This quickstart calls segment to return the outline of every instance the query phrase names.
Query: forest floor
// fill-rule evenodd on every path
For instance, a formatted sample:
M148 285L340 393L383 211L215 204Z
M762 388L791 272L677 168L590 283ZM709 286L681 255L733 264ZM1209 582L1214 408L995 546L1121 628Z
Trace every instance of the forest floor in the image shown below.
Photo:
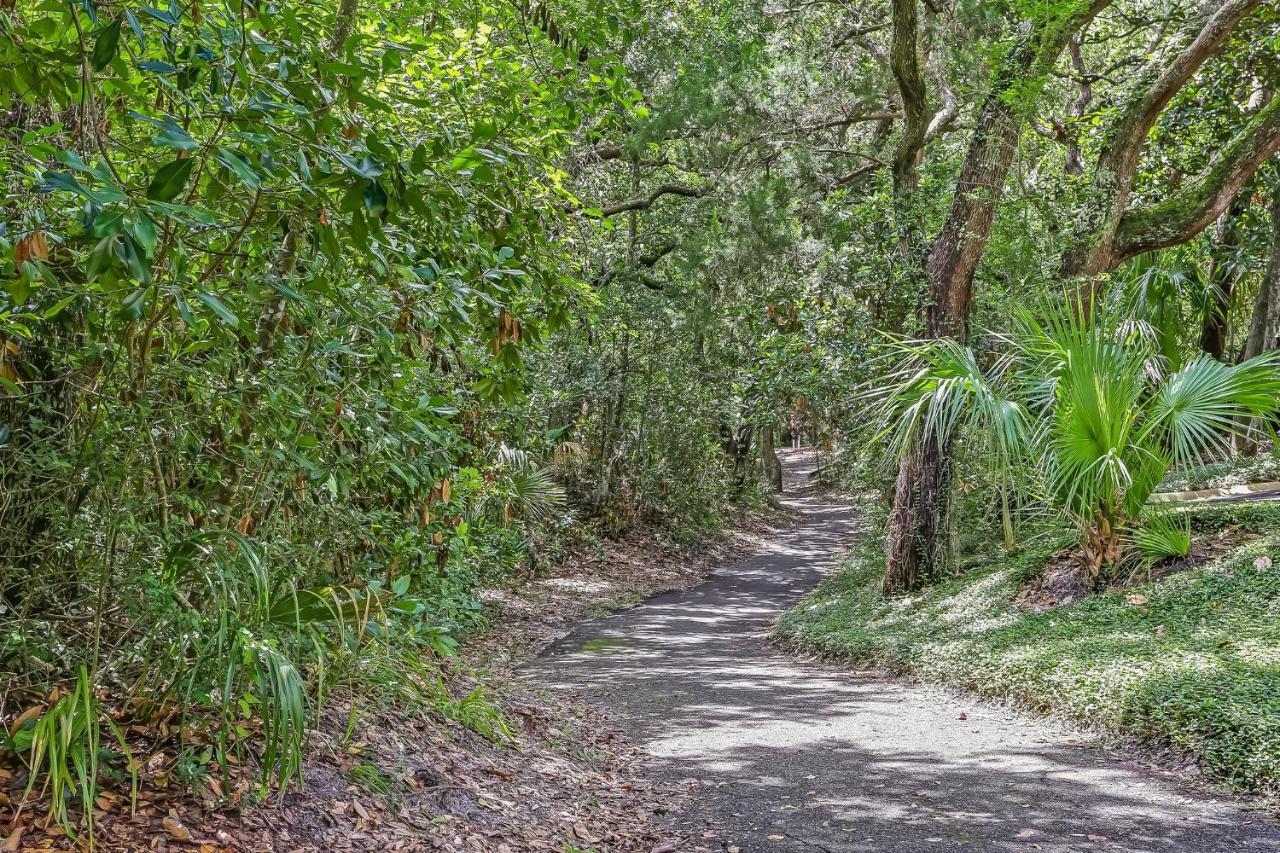
M1280 850L1280 826L1228 800L1207 796L1186 772L1167 771L1107 748L1098 738L998 705L872 673L855 673L798 661L772 644L770 634L777 615L816 585L859 531L848 504L797 488L800 472L791 468L789 502L804 518L759 555L717 572L712 580L692 590L658 596L641 606L579 627L525 671L532 682L587 698L621 715L627 736L656 762L651 771L694 796L667 821L692 839L682 850L904 853L926 850L1071 852L1100 851L1214 853L1247 850Z
M609 716L598 708L533 688L511 675L514 667L531 659L580 620L631 605L657 593L695 586L716 568L743 559L786 531L799 517L789 510L772 507L740 515L725 529L691 546L675 545L654 529L636 528L620 540L585 543L548 573L484 593L492 624L441 665L443 695L433 704L403 702L398 696L340 693L329 698L312 732L303 769L304 785L257 803L258 776L252 767L232 767L226 777L187 781L176 778L181 763L168 742L131 737L133 754L146 756L137 810L130 809L126 784L104 789L95 807L97 850L289 851L490 851L494 853L682 850L688 835L659 821L660 815L678 808L692 786L673 786L646 771L649 758L618 733ZM47 816L47 798L36 793L24 806L24 776L0 766L0 851L74 849L78 844Z

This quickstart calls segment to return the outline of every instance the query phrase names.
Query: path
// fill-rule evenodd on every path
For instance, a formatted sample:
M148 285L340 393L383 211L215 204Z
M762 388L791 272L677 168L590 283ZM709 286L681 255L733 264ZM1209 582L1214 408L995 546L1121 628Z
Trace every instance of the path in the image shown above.
M1280 829L1217 801L1189 795L1171 775L1137 767L1072 733L1006 709L871 675L843 672L796 662L769 644L768 631L780 611L814 586L855 531L848 506L790 492L787 501L804 513L803 521L763 554L723 570L696 590L660 595L640 607L588 624L554 646L527 673L541 684L578 691L622 714L633 738L658 760L659 771L674 781L699 779L702 787L680 824L712 850L895 853L930 851L1104 851L1210 853L1280 849Z

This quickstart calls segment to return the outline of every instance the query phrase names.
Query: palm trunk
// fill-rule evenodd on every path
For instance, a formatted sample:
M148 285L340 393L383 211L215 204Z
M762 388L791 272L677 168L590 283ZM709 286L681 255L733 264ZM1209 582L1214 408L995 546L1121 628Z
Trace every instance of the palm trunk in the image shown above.
M901 462L888 529L889 533L886 570L882 588L886 596L913 590L942 573L947 561L947 544L946 537L949 488L949 447L940 446L934 434L926 433L919 436Z

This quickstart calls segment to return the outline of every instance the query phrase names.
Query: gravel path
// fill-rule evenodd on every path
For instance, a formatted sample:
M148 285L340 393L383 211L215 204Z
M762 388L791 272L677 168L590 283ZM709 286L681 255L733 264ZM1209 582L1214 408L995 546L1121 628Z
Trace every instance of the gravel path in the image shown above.
M544 686L575 690L619 713L631 735L674 783L696 778L700 792L678 821L698 843L711 850L900 853L928 851L1105 851L1207 853L1280 849L1280 828L1227 803L1194 794L1173 774L1135 765L1082 736L1004 708L877 676L845 672L797 662L769 644L768 632L779 613L815 585L856 531L850 507L792 491L786 499L806 517L764 553L723 570L697 589L658 596L640 607L585 625L555 645L525 673ZM803 473L792 468L791 485Z

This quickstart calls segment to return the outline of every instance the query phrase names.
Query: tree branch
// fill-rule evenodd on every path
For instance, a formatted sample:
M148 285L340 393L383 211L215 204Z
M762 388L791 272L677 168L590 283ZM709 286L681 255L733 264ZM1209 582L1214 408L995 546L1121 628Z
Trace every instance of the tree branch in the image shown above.
M829 120L808 125L797 126L794 130L799 131L812 131L842 127L846 127L853 124L897 119L903 117L903 113L896 111L881 111L851 115L842 118Z
M1105 131L1100 147L1102 151L1092 183L1092 200L1078 219L1073 244L1062 260L1061 272L1065 277L1095 276L1114 268L1116 262L1113 256L1121 220L1125 216L1135 174L1150 131L1169 102L1203 64L1223 47L1240 21L1260 4L1261 0L1202 0L1195 13L1181 29L1174 43L1177 47L1173 58L1158 56L1136 75L1121 99L1118 114Z
M893 0L893 34L891 46L891 67L898 86L905 120L901 135L895 148L893 170L895 193L914 189L916 182L915 170L922 156L928 119L927 93L922 72L919 45L919 30L917 0Z
M1173 97L1205 62L1222 48L1240 21L1260 4L1262 0L1226 0L1226 2L1206 2L1201 4L1199 14L1185 24L1178 41L1182 45L1175 58L1155 57L1128 88L1120 113L1108 134L1111 144L1105 147L1099 166L1126 183L1130 181L1150 131L1161 113Z
M661 246L650 253L637 258L635 264L636 268L650 269L657 265L661 260L669 255L678 248L678 242L672 241ZM620 272L619 268L614 268L592 281L592 285L598 289L608 286L617 276Z
M1126 212L1121 219L1110 261L1110 269L1141 253L1186 242L1218 218L1228 206L1244 184L1266 159L1280 149L1280 96L1275 96L1231 141L1201 174L1186 184L1182 190L1159 203Z
M830 48L833 51L837 50L853 39L861 39L862 37L886 28L887 24L879 24L868 26L859 26L846 31L833 41Z
M624 212L646 210L650 208L657 200L666 195L676 195L691 198L703 197L714 189L714 184L706 187L699 188L670 184L663 184L654 190L646 197L632 199L609 205L603 208L599 216L604 219Z

